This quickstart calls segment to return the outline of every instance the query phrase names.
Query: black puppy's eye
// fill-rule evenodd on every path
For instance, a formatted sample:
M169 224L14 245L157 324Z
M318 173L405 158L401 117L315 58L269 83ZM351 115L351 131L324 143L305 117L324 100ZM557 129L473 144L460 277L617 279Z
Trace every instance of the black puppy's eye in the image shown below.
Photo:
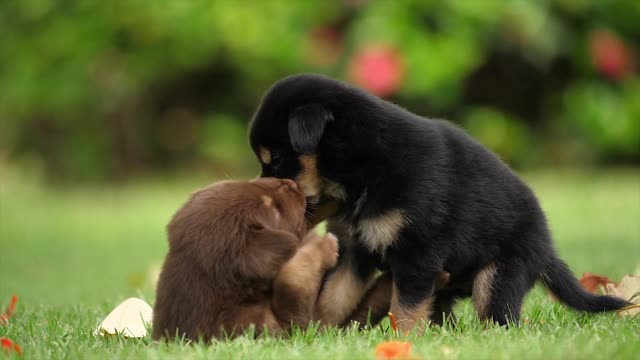
M279 154L273 154L271 160L270 164L269 164L271 168L275 170L279 169L282 164L282 160L283 160L282 156Z

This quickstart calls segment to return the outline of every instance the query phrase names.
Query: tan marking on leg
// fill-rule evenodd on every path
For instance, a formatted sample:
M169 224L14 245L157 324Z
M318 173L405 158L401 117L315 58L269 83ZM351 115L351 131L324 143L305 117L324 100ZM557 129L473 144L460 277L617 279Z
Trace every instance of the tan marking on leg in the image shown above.
M259 153L260 159L263 163L268 165L269 164L271 163L272 159L271 151L269 149L262 147L259 148Z
M296 178L296 182L307 197L320 196L322 182L318 175L317 164L317 159L315 155L301 155L299 159L302 169Z
M387 212L377 217L360 221L357 226L364 244L373 252L378 252L382 251L393 244L397 239L399 233L408 222L402 211L395 209Z
M353 322L357 323L361 327L367 326L367 320L371 320L371 325L377 325L387 314L389 312L392 293L392 275L388 273L378 276L367 291L357 308L349 317L345 325L348 325Z
M449 273L445 271L441 271L436 277L435 281L434 282L434 290L438 290L445 287L448 283L450 278L450 273Z
M318 299L315 318L322 321L323 324L337 326L343 323L347 318L355 309L366 291L369 280L364 281L358 278L348 264L344 264L333 273L326 281Z
M492 294L494 277L496 272L496 268L495 264L490 264L480 271L476 276L473 282L472 293L472 298L475 309L480 319L483 320L487 319L489 315L488 310L489 303L490 303Z
M403 333L411 331L418 325L419 332L425 330L425 326L432 313L433 296L429 297L420 303L410 307L408 307L400 303L398 291L394 283L392 290L392 293L390 310L395 316L399 330Z

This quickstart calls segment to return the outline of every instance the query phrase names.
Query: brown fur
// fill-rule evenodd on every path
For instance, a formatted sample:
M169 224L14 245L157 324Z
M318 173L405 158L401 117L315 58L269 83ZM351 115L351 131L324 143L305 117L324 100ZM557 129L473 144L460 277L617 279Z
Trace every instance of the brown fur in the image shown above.
M321 237L312 235L302 240L306 230L304 214L305 204L304 195L291 180L264 178L245 182L221 182L193 193L188 202L176 213L168 226L169 249L158 284L153 324L153 335L155 339L178 336L194 340L201 338L207 340L227 334L235 337L254 324L258 333L266 328L271 332L287 331L292 323L304 327L310 321L324 272L336 262L337 243L334 236Z
M300 174L295 179L307 197L313 198L319 196L324 187L321 179L318 175L317 164L317 160L315 155L303 155L299 157L301 168Z
M346 323L348 325L353 322L357 323L361 328L369 324L374 325L380 322L389 312L392 293L392 279L391 274L387 273L378 277L374 283L364 296L361 302L353 313L349 317Z
M348 317L357 307L367 290L368 283L364 282L350 271L350 268L346 266L340 266L330 275L322 288L316 307L314 319L322 321L323 325L332 325L337 326L343 324Z
M384 273L376 278L376 280L366 293L357 308L347 319L346 326L355 321L361 328L368 324L374 325L380 322L387 315L390 310L393 293L393 281L390 273ZM448 285L450 274L446 272L441 272L435 280L435 290L441 289ZM427 304L429 308L432 304ZM424 312L431 312L429 310Z
M390 310L395 315L397 322L398 329L403 333L413 330L417 325L419 330L424 330L424 324L430 318L432 311L433 297L429 297L420 303L409 306L405 305L400 301L397 288L393 285Z
M488 308L491 300L491 295L493 288L493 283L496 270L495 264L492 263L480 271L476 276L473 282L472 293L472 298L475 310L481 320L487 320L489 316Z
M270 150L266 148L262 147L260 149L260 159L262 163L266 164L270 164L272 160L272 156Z

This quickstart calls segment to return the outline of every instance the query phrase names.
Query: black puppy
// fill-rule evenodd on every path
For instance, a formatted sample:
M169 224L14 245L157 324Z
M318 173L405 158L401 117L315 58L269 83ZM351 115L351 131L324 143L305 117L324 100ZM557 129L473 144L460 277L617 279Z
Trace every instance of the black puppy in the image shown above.
M265 95L250 125L250 143L262 165L262 175L296 179L311 204L339 203L338 210L329 218L328 229L337 235L340 243L339 264L326 281L318 300L318 318L330 324L341 324L356 306L371 284L376 268L391 271L393 282L390 307L403 331L412 328L418 320L428 318L435 309L434 321L439 322L450 313L456 297L471 295L479 318L503 324L518 321L523 298L537 280L541 280L562 302L578 310L596 312L620 309L629 303L613 297L591 295L582 289L566 265L556 254L544 215L533 192L497 157L457 127L447 122L423 118L347 84L317 75L295 75L277 82ZM434 293L434 282L444 272L450 273L449 286Z

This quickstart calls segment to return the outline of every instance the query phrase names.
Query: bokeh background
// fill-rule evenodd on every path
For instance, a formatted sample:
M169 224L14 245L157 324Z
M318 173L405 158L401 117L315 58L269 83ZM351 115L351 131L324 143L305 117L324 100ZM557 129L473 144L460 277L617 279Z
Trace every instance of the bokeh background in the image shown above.
M633 271L640 258L640 2L624 0L563 0L403 1L329 0L236 2L232 1L154 1L122 0L94 1L12 0L0 2L0 297L15 293L35 303L94 302L138 294L152 298L153 283L166 248L164 226L192 189L222 178L250 178L259 172L248 145L247 125L263 93L277 79L297 72L318 72L353 83L424 116L454 120L524 175L541 197L563 255L576 271L601 271L616 276Z

